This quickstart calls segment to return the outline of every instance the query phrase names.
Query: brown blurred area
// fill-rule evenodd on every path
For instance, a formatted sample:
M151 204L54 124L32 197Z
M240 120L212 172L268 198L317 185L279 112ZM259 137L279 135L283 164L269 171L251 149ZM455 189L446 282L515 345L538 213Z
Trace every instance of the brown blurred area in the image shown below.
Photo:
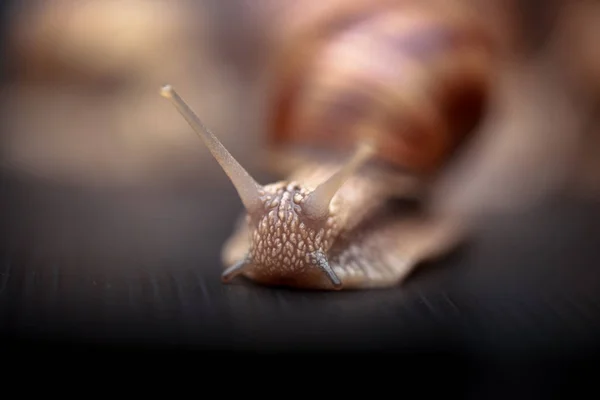
M237 71L245 71L247 66L229 64L240 60L225 57L227 49L239 44L241 38L251 39L255 31L233 33L232 27L240 28L238 13L228 9L228 2L208 1L123 1L109 0L83 1L58 0L15 2L10 7L7 48L8 76L1 91L2 133L2 163L13 172L83 185L157 185L197 179L201 176L222 178L213 162L203 163L209 154L181 117L158 93L161 86L167 83L174 85L232 152L251 168L253 149L259 146L251 78L243 82ZM248 54L255 52L251 43L242 48Z
M140 279L131 276L146 271L168 275L160 282L168 286L170 274L202 271L219 274L219 251L242 207L230 182L197 136L168 101L158 95L162 84L171 83L245 167L259 179L257 151L261 146L257 75L259 54L256 50L261 35L253 19L238 10L236 3L214 0L199 1L177 0L85 0L32 0L4 3L4 77L0 94L0 156L2 237L0 251L12 263L20 266L4 273L18 298L25 289L19 285L21 276L50 274L60 281L62 289L53 291L54 298L76 299L102 279L111 279L113 287L140 284ZM41 282L35 289L40 293L53 286ZM35 260L33 268L26 268L27 260ZM58 265L59 270L52 270L48 264Z
M263 141L265 80L270 72L266 69L270 48L276 44L278 30L288 23L299 23L321 7L328 7L336 2L295 2L191 1L93 0L85 2L68 0L30 1L10 5L7 49L8 75L1 92L2 133L1 140L3 166L13 172L86 185L160 185L203 178L225 180L218 168L178 114L157 95L159 86L171 82L247 168L257 173ZM539 181L539 171L546 170L565 175L580 189L599 185L597 159L598 123L592 123L591 116L600 91L600 65L597 42L600 17L597 2L467 0L505 46L506 65L499 65L498 105L488 122L491 137L474 146L477 162L508 180L515 180L513 157L526 157L530 161L518 167L532 171L531 181ZM544 113L563 113L558 125L544 126ZM447 187L456 187L456 179L478 181L459 174ZM481 169L468 163L467 170Z
M481 133L448 170L439 187L439 202L441 207L468 216L492 213L519 212L536 207L549 199L556 197L597 202L600 179L600 166L597 162L600 151L598 111L600 72L596 43L600 37L598 29L600 25L599 3L594 1L569 2L560 0L544 2L536 1L475 1L474 3L485 4L483 15L495 21L505 54L498 60L497 75L490 108L481 129Z

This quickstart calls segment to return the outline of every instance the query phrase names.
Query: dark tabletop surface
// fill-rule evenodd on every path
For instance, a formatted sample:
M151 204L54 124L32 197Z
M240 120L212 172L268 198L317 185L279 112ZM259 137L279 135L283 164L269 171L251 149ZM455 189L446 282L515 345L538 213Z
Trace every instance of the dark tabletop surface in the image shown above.
M230 185L190 189L156 188L83 188L4 173L1 183L0 216L2 221L0 243L0 330L12 339L29 340L28 344L53 344L52 339L99 346L142 346L149 351L167 346L187 350L390 352L444 354L455 366L469 359L495 366L554 362L563 377L584 359L595 353L600 337L600 211L590 204L553 200L531 212L517 217L492 220L478 232L472 243L444 261L422 267L402 288L357 292L306 292L262 287L239 281L232 285L221 285L219 252L242 208Z

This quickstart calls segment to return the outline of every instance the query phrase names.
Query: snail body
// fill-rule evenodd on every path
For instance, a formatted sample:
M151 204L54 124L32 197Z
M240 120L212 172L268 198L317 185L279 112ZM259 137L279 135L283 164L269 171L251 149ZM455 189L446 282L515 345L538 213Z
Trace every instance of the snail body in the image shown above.
M418 264L452 250L465 236L459 223L428 212L427 193L431 182L468 138L477 132L475 128L484 109L491 69L490 47L484 36L475 34L481 28L460 3L395 1L326 2L320 12L296 25L290 24L271 67L273 78L268 134L270 142L282 161L299 160L290 169L285 180L261 186L245 171L170 87L162 89L202 139L235 186L246 210L235 231L223 248L223 282L229 282L239 274L265 285L328 290L379 288L398 285Z
M354 171L347 179L331 199L327 216L315 222L306 209L306 197L322 184L348 165L340 161L305 161L305 165L294 172L287 179L270 186L264 202L263 217L259 222L250 214L241 219L235 232L223 248L222 256L226 266L236 266L239 260L246 259L249 247L252 251L251 259L257 260L258 267L247 268L242 274L260 284L324 290L384 288L398 284L420 263L449 251L464 238L458 226L434 216L428 217L421 203L425 190L419 180L409 175L398 175L382 171L376 164L363 166L360 171ZM324 273L323 269L318 267L319 258L312 258L313 253L321 254L333 274Z

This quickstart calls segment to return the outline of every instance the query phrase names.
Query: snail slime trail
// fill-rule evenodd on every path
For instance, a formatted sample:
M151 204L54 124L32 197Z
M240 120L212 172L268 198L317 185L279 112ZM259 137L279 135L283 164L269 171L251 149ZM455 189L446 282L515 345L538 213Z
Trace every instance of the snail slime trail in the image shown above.
M241 166L170 85L165 85L160 94L171 102L202 140L233 184L245 208L244 218L224 248L225 269L221 280L227 284L240 274L260 284L272 286L285 286L306 289L333 290L387 287L397 284L417 264L447 247L455 235L448 235L447 226L441 221L428 219L420 214L398 215L388 201L398 190L384 175L373 171L365 173L365 165L376 153L375 144L366 137L358 141L357 148L349 160L325 165L307 164L306 168L301 168L284 181L261 185Z

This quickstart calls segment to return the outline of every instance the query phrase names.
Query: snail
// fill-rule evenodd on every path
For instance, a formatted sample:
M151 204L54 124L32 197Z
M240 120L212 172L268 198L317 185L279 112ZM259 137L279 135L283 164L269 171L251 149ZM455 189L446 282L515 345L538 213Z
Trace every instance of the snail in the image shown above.
M223 282L228 283L240 275L264 285L321 290L341 290L385 288L398 285L419 265L453 250L466 236L460 223L427 210L427 192L436 176L467 140L477 132L476 126L484 112L492 66L492 47L477 20L466 9L443 6L439 9L423 7L419 2L344 2L336 9L334 19L328 13L285 35L285 42L271 67L273 95L267 108L272 111L269 139L292 167L285 180L261 185L241 166L170 85L163 86L161 94L170 100L204 142L235 187L247 212L223 248Z

